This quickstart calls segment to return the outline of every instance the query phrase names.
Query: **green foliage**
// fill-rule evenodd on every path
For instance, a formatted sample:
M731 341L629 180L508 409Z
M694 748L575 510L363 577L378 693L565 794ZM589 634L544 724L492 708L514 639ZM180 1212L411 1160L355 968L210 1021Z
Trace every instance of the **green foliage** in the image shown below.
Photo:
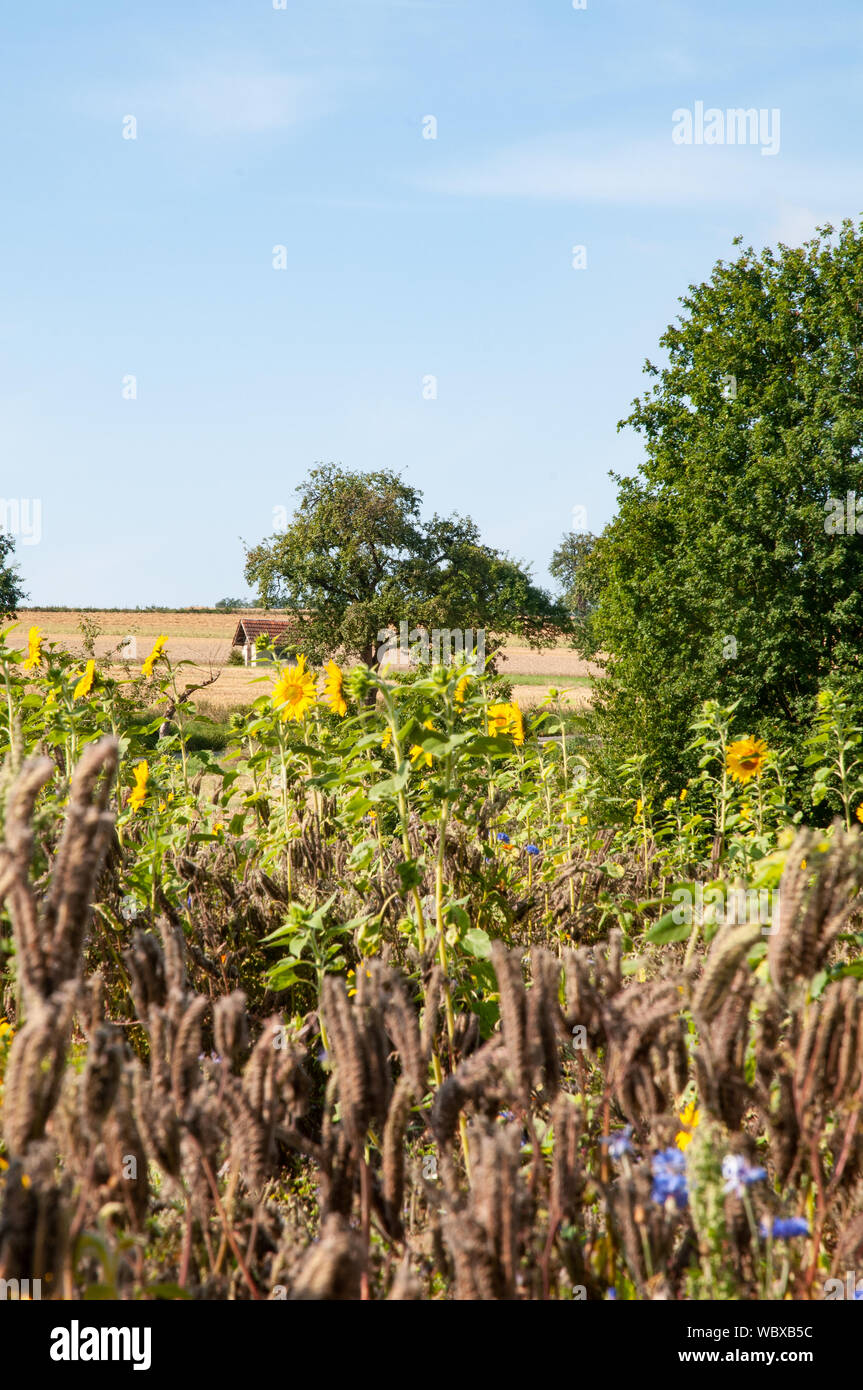
M36 796L31 879L44 885L56 852L73 763L84 745L111 729L120 744L111 851L100 874L87 939L88 965L100 971L111 1012L146 1063L147 1035L132 1013L125 951L136 932L164 934L169 920L183 929L189 977L200 997L244 994L255 1029L273 1028L273 1047L301 1051L313 1102L302 1118L302 1145L316 1145L344 1120L338 1014L327 1010L343 976L359 1049L373 1012L394 995L375 991L379 960L398 966L408 1007L430 1031L426 1066L397 1140L409 1155L435 1157L438 1140L427 1123L453 1070L472 1067L482 1039L507 1048L514 1017L528 1039L553 1001L543 1045L555 1056L556 1100L544 1081L531 1080L529 1106L475 1114L469 1128L512 1126L512 1161L525 1185L578 1155L564 1221L525 1204L533 1247L525 1243L519 1266L532 1278L544 1247L577 1257L578 1282L598 1297L612 1285L621 1297L648 1297L666 1284L693 1297L747 1297L806 1287L807 1268L836 1247L836 1211L845 1221L856 1197L827 1202L809 1251L799 1244L776 1271L755 1226L776 1210L799 1211L807 1198L803 1177L773 1180L779 1150L765 1117L770 1085L733 1140L758 1141L772 1170L735 1212L726 1186L732 1122L718 1119L708 1064L730 1065L713 1045L723 1022L694 1004L721 931L751 910L736 890L775 890L787 861L806 872L816 905L837 882L835 853L856 854L860 833L833 825L807 843L805 865L794 859L791 828L811 783L851 819L863 794L858 747L862 705L836 685L817 701L810 763L794 787L789 749L770 745L743 783L730 776L729 752L742 736L739 702L705 701L689 730L693 774L676 795L661 797L649 780L646 754L605 749L611 776L597 774L589 729L569 738L551 698L500 733L489 708L508 693L506 683L461 667L437 667L399 680L359 666L343 682L344 713L326 703L320 672L265 671L256 702L219 723L184 702L176 668L162 653L147 680L97 667L85 691L78 659L50 646L27 658L0 638L0 750L8 768L48 746L58 773ZM196 1280L178 1246L209 1272L205 1241L160 1197L145 1262L121 1201L103 1204L78 1232L69 1269L83 1298L182 1297ZM795 1018L811 1037L819 999L853 1002L863 967L855 884L841 880L833 909L851 914L815 971L802 967L796 998L781 996L774 1023L785 1036ZM769 975L760 917L723 988L735 996L733 1063L754 1085L759 1019ZM613 1156L606 1143L631 1105L614 1070L632 1043L663 1090L635 1123L634 1146ZM294 1153L273 1153L279 1177L265 1197L318 1233L317 1186ZM573 1014L575 965L590 995L612 955L605 940L611 927L622 928L597 1015L585 1044L558 1040L558 1006ZM822 1136L811 1152L829 1176L856 1117L824 1084ZM692 1135L684 1160L689 1194L682 1202L655 1194L657 1148L678 1143L680 1124ZM366 1115L357 1150L378 1178L394 1127ZM234 1065L205 1022L198 1065L215 1083ZM223 1184L220 1220L239 1222L245 1202L213 1152L213 1185ZM673 1017L682 1031L679 1071L663 1073L663 1035L650 1030ZM379 1061L407 1076L407 1058L394 1029ZM0 1022L0 1084L20 1018ZM94 1055L82 1035L69 1062L87 1077ZM5 950L2 987L11 1002L19 956ZM247 1233L230 1251L247 1250L257 1281L265 1270ZM518 950L504 986L499 943ZM459 1129L452 1137L466 1165L473 1136ZM795 1066L794 1038L775 1057L775 1067ZM369 1273L383 1290L387 1263L372 1260ZM0 1186L12 1166L0 1153ZM548 1296L562 1296L555 1274ZM531 983L520 991L525 960Z
M549 564L549 571L560 587L559 599L573 619L576 646L580 645L596 603L597 596L593 572L587 563L596 546L597 537L591 533L570 532L564 535Z
M806 765L815 767L812 797L814 806L828 800L842 809L846 828L850 828L852 807L860 802L863 779L863 760L858 756L863 728L857 721L858 717L846 692L842 688L828 687L818 693L817 710L813 734L807 741L813 751L806 760Z
M346 941L350 941L353 923L341 925L331 922L331 911L337 895L333 894L327 901L314 911L297 902L291 903L284 924L262 939L262 945L280 945L287 948L287 954L270 969L268 976L269 987L277 992L312 980L315 986L313 999L319 996L324 976L326 972L343 973L347 967L344 951Z
M625 422L643 435L647 455L636 477L618 479L619 511L585 564L600 597L590 624L591 651L608 654L608 677L599 696L603 733L620 751L646 752L650 773L680 780L680 750L693 713L710 696L738 706L738 719L777 741L797 738L821 683L833 675L858 702L863 688L863 544L857 534L831 533L834 500L863 494L863 359L860 354L863 235L848 221L834 239L830 227L803 248L743 252L733 263L718 262L709 281L689 288L679 320L660 338L669 360L662 370L648 361L645 370L655 381Z
M247 551L245 578L257 586L262 604L305 611L301 649L318 662L339 648L358 657L371 669L377 668L380 634L391 624L445 630L486 629L486 653L508 632L518 633L533 646L549 645L569 625L565 610L531 582L528 574L512 558L481 543L477 527L469 518L420 518L421 493L390 471L354 473L332 464L316 466L299 490L300 505L287 528Z
M0 618L12 616L26 595L22 587L20 573L9 557L14 553L15 545L14 538L0 530Z

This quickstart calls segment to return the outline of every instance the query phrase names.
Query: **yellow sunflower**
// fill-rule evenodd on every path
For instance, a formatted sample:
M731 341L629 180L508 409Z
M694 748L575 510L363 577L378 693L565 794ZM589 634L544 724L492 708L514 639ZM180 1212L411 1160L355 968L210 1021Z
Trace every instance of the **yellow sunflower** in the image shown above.
M411 747L409 755L413 761L414 765L421 765L423 762L426 766L431 767L433 762L433 757L431 753L424 750L421 745L416 744ZM432 719L430 718L424 721L423 727L428 730L434 732L434 725Z
M857 819L863 824L863 802L857 808L855 814Z
M523 718L519 706L514 703L511 706L511 730L514 741L517 746L524 745L525 737Z
M326 665L326 678L323 699L338 716L343 717L347 712L347 706L343 696L343 675L339 667L334 661L330 660Z
M142 674L148 677L152 676L153 671L156 661L160 659L164 653L164 648L168 640L168 635L159 635L150 653L141 666Z
M149 775L149 764L144 760L134 767L135 786L130 795L128 805L134 811L138 811L146 798Z
M456 686L454 695L455 703L460 705L464 703L468 685L470 680L470 676L466 674L459 679Z
M766 742L747 736L728 745L726 757L726 769L732 779L744 784L754 776L758 777L762 773L768 752Z
M691 1142L693 1135L692 1131L697 1127L700 1121L700 1112L695 1101L687 1105L678 1117L680 1122L684 1127L676 1136L676 1146L683 1152Z
M33 670L41 664L41 629L37 626L31 626L28 635L28 654L23 664L23 670Z
M524 742L524 726L521 712L517 704L513 702L507 703L498 703L490 705L488 710L489 734L493 736L499 734L510 734L513 738L515 744L521 746Z
M93 659L89 659L86 664L85 670L81 675L73 691L73 699L76 700L89 694L93 686L95 671L95 663Z
M314 677L306 668L304 655L300 654L295 666L290 666L283 670L272 692L271 701L274 708L281 710L281 719L286 720L301 721L308 710L316 704L316 691Z

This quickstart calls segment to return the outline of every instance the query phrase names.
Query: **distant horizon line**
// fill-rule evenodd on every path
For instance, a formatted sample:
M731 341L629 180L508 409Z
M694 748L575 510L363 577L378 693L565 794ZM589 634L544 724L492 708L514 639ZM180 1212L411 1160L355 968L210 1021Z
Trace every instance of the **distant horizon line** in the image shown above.
M220 608L215 605L192 605L177 607L165 605L69 605L35 604L19 605L11 616L40 612L65 612L69 613L92 612L119 613L123 612L208 613L227 614L261 612L273 613L278 612L291 612L296 610L285 607L269 607L249 605L227 608Z

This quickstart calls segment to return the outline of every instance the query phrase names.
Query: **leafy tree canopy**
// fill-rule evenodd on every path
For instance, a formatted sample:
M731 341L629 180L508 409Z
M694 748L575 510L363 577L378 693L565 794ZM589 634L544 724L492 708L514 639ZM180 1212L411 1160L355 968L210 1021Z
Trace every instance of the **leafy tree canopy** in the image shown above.
M560 602L565 606L574 622L576 634L580 633L586 618L596 605L591 573L586 563L595 548L597 537L589 532L569 532L563 536L549 563L549 571L560 587Z
M20 602L27 596L21 585L21 577L17 566L11 563L9 558L14 551L15 545L14 538L7 533L0 531L0 614L5 617L13 616Z
M309 615L303 629L302 649L317 661L341 647L374 668L377 664L378 632L406 620L410 629L485 629L486 654L490 654L508 632L518 633L532 646L550 645L568 625L565 609L532 583L528 573L511 557L482 544L474 521L457 516L421 519L421 493L389 470L355 473L329 463L316 466L298 490L301 502L287 528L247 550L245 578L257 586L263 605L307 610Z
M645 364L653 385L624 420L644 437L646 457L635 477L617 479L619 511L586 563L600 600L590 621L592 653L606 652L608 676L600 700L600 721L625 752L646 752L655 771L676 775L690 719L703 699L740 700L735 723L768 733L772 722L793 733L811 719L814 695L824 679L837 679L863 697L863 534L863 441L863 228L846 221L838 235L828 226L802 248L743 252L732 264L718 262L708 282L690 288L677 322L659 340L669 356L665 368ZM860 521L838 530L839 501Z

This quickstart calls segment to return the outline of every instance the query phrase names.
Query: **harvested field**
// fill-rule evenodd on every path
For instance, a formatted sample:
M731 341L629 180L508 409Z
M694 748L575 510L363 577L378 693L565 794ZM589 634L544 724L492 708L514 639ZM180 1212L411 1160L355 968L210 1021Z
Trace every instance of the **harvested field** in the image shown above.
M134 660L142 660L159 634L168 634L167 652L172 662L188 661L194 664L182 671L182 679L194 684L221 668L219 679L198 697L219 711L251 702L265 689L270 679L265 668L256 670L226 665L236 625L243 614L264 616L266 610L248 609L226 612L219 610L172 611L148 610L55 611L42 609L20 609L17 626L9 635L9 646L26 647L28 627L36 625L42 629L45 643L56 642L76 656L84 653L84 624L94 636L95 655L104 658L116 653L124 639L135 638L136 644ZM599 674L600 669L564 643L538 652L515 642L505 647L499 663L501 672L514 680L514 698L525 707L541 703L552 685L560 690L563 702L581 706L590 700L590 688L585 678ZM548 683L519 684L518 675L548 676ZM111 673L122 678L122 663L112 664Z
M167 649L172 661L189 660L205 665L220 665L227 661L233 635L241 614L253 612L261 616L263 610L243 610L236 612L212 610L186 612L178 611L64 611L20 609L18 615L20 626L10 634L10 646L25 646L29 625L37 625L43 630L45 642L58 642L77 655L83 650L82 622L96 631L95 648L97 655L107 655L129 636L136 639L143 658L158 635L167 634L169 640Z

